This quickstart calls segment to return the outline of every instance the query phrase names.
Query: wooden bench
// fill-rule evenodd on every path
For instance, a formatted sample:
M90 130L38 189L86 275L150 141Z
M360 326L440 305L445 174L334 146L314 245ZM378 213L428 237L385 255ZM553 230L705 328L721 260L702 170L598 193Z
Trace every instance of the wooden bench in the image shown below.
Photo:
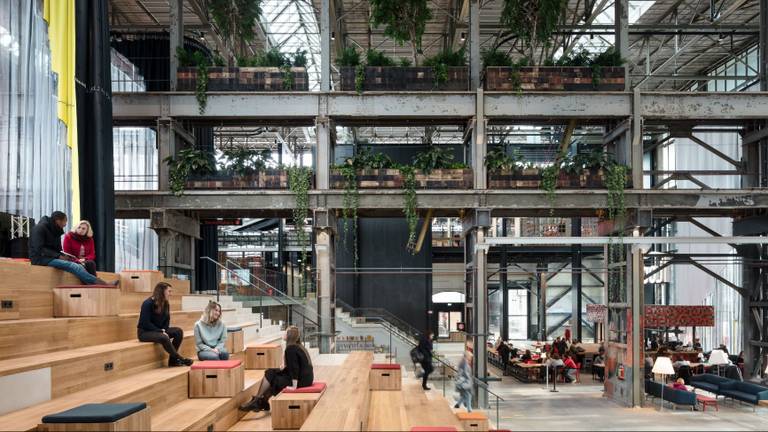
M489 422L486 414L480 411L474 411L472 412L457 412L456 416L461 423L464 431L489 431Z
M233 397L243 390L244 386L244 368L241 360L210 360L208 361L198 361L191 366L189 374L189 398L206 398Z
M443 397L435 392L430 392L430 398L421 387L420 381L413 379L404 380L401 392L403 396L403 407L406 417L406 430L411 428L420 426L433 427L452 427L458 430L462 430L462 426L459 420L455 416L448 403Z
M151 426L149 409L145 403L128 403L126 404L86 404L58 413L48 415L42 418L42 422L38 429L42 431L57 432L98 431L141 431L150 430Z
M301 388L286 388L278 395L270 399L270 406L272 429L278 430L285 429L295 430L300 428L324 393L327 387L325 382L315 381L312 386Z
M24 357L63 350L68 350L123 341L136 340L137 334L136 326L139 314L137 308L134 312L111 317L69 318L46 318L0 321L0 360L12 358ZM192 331L194 324L200 317L201 311L172 312L171 324L175 326ZM225 320L227 312L234 312L234 310L225 310ZM0 375L2 375L2 367L0 367Z
M278 344L248 344L245 349L246 355L246 369L259 369L280 368L283 362L282 346Z
M240 353L244 351L244 332L242 326L238 326L234 327L227 327L227 336L225 348L230 355Z
M334 378L328 382L328 387L324 395L318 402L302 426L300 430L315 431L359 431L366 430L369 410L370 392L368 386L370 367L373 357L372 352L352 352L347 357Z
M380 390L400 390L402 378L401 375L401 365L395 363L393 364L381 363L383 364L372 364L369 374L369 387L371 391Z
M138 292L151 293L154 291L154 287L164 279L164 276L162 272L155 270L122 270L119 275L122 289L127 292Z

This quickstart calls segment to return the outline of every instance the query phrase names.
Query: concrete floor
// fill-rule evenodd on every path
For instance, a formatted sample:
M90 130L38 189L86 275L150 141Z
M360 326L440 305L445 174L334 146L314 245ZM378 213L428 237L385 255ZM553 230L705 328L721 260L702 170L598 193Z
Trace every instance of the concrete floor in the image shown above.
M708 408L706 412L698 411L672 410L668 405L660 413L658 401L649 402L642 408L626 408L602 397L602 383L592 381L590 373L584 373L580 384L558 384L556 394L542 384L524 384L511 377L502 377L501 382L492 382L489 388L506 400L499 404L500 429L516 430L587 430L591 431L604 430L674 430L679 431L722 430L768 430L768 409L759 407L755 413L752 407L719 400L719 411ZM461 344L440 343L437 350L451 360L461 355ZM495 429L495 404L488 413ZM491 374L499 376L501 371L491 366ZM450 401L454 401L452 391L446 395ZM433 388L440 389L440 385L435 381Z

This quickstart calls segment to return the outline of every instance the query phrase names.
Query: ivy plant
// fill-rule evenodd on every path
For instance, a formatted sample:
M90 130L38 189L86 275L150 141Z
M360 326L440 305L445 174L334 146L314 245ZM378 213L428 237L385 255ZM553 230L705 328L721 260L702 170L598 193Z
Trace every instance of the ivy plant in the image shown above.
M408 229L407 250L414 254L415 249L419 216L418 216L416 190L417 182L415 178L415 171L412 166L404 165L399 167L403 182L403 190L404 196L403 211L406 218Z
M207 174L213 172L215 168L210 155L202 150L194 148L186 148L179 151L176 157L168 157L163 160L168 165L169 171L169 185L172 192L177 196L183 195L186 182L191 174Z
M310 168L299 166L294 166L287 169L288 173L289 187L291 191L295 196L295 205L292 211L292 215L297 234L298 240L301 246L301 255L302 263L307 263L307 252L306 247L309 242L308 236L305 230L306 220L309 216L309 203L308 192L310 187L312 172Z
M550 203L550 215L554 215L554 202L557 194L555 193L560 172L560 165L556 163L541 170L542 179L541 184L542 191L543 189Z
M626 206L624 193L626 186L628 170L626 166L618 163L611 163L607 165L605 172L605 181L608 192L607 200L608 202L608 217L613 220L622 219L626 214Z
M412 51L412 64L418 66L418 54L421 50L422 37L425 31L427 22L433 17L428 5L428 0L370 0L370 22L375 28L383 24L385 35L402 45L406 42L410 43Z
M209 79L208 69L210 65L208 58L202 52L197 50L192 51L179 47L176 51L177 58L181 67L196 67L196 86L195 90L196 100L198 104L199 114L204 114L207 104L207 87Z

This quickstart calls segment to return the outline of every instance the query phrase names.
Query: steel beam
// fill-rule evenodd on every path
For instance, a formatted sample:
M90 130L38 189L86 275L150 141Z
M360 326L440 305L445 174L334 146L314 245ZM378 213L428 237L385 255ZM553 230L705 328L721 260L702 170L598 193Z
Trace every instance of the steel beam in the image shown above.
M417 191L417 197L420 207L435 209L437 217L449 214L455 215L456 210L483 207L493 209L496 215L547 216L552 208L565 215L593 216L595 208L607 208L607 191L580 190L557 190L553 204L538 190L431 190ZM273 217L287 214L295 205L295 196L289 191L241 190L218 190L204 191L186 190L183 196L177 197L168 192L158 191L116 191L116 211L123 217L145 217L150 208L164 208L212 213L218 218L225 214L237 213L254 217ZM734 210L755 209L768 207L768 190L626 190L625 195L626 207L630 209L653 210L656 217L677 215L732 215ZM364 213L386 216L401 216L404 197L401 190L359 190L359 209ZM309 192L310 208L343 208L343 190L313 191ZM660 242L655 238L647 242Z
M477 115L477 92L429 92L369 93L359 95L352 93L284 92L254 93L209 93L206 112L200 115L194 93L114 93L113 98L113 119L117 124L144 121L151 122L162 116L178 118L208 119L220 122L228 120L241 123L253 120L273 121L277 123L300 122L310 125L321 112L320 104L324 103L329 117L340 123L421 119L425 120L466 121ZM486 118L492 122L515 121L537 122L578 118L586 120L625 119L633 115L633 98L631 93L617 92L527 92L520 94L504 92L483 92L483 111ZM640 102L636 112L643 120L711 122L741 120L764 119L767 94L758 92L706 93L686 92L672 93L640 92Z

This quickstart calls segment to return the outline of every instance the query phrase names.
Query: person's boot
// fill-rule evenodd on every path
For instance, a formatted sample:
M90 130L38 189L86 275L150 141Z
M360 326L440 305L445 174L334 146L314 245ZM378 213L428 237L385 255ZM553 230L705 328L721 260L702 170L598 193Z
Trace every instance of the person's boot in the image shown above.
M258 399L256 396L253 396L249 401L244 404L239 406L239 410L242 411L249 411L255 406Z
M179 359L181 363L185 366L191 366L194 362L193 360L188 358L180 357Z
M180 357L170 357L168 363L168 367L178 367L185 366L185 364Z

